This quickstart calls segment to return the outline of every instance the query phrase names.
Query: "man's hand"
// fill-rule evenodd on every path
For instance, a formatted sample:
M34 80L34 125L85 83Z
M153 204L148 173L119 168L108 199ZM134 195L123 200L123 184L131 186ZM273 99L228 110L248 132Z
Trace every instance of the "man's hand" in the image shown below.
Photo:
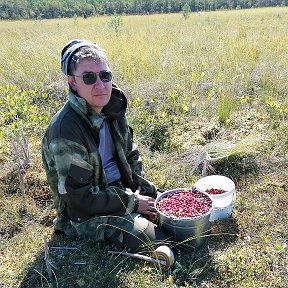
M136 194L139 201L137 212L144 215L148 215L150 217L148 218L155 219L157 216L157 212L154 206L155 200L154 198L148 196L144 196L140 194L140 188L138 188L135 193Z

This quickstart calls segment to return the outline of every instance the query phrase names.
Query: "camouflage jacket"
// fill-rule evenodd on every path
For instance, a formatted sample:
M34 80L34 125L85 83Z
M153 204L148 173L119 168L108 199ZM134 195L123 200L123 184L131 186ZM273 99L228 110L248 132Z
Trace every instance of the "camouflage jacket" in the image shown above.
M156 197L156 188L152 183L141 177L142 167L140 156L133 138L132 130L129 126L125 115L127 104L127 100L123 93L117 86L113 84L112 95L110 101L102 110L101 115L88 108L85 99L77 96L70 91L68 100L65 104L52 119L43 138L42 147L42 158L48 181L53 193L53 200L59 216L63 215L70 220L80 223L97 216L117 216L126 215L136 210L137 200L133 192L141 185L141 194ZM111 127L111 133L115 144L117 164L121 174L121 179L127 190L114 186L108 186L98 150L99 132L104 117L107 117Z

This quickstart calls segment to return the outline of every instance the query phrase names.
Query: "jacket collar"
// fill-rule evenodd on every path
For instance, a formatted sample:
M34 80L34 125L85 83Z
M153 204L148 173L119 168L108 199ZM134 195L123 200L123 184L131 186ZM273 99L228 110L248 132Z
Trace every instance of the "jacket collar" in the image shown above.
M106 115L107 116L115 120L125 117L127 106L127 99L122 91L119 87L112 83L112 94L110 99L108 103L102 110L101 114L97 113L93 110L89 108L85 99L79 96L71 90L69 86L68 100L73 109L79 114L83 117L87 119L88 118L91 123L93 127L100 127Z

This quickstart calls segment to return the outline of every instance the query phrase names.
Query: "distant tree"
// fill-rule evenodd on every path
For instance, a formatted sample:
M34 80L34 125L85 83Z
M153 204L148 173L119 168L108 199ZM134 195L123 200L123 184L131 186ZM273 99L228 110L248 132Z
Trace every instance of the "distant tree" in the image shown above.
M0 19L22 19L29 18L28 8L26 0L1 0L0 3Z
M195 11L196 9L196 0L190 0L189 3L189 4L191 11Z
M111 19L109 23L108 23L111 28L113 28L117 35L119 33L121 28L123 25L123 20L120 14L117 14L115 10L113 16L111 16Z
M191 11L190 7L188 3L186 3L182 8L182 13L185 19L185 20L189 18Z

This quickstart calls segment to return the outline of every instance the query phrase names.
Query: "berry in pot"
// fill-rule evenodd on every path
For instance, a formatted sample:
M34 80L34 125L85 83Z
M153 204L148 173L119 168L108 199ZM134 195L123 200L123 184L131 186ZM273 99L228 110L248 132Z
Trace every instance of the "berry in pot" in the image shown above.
M166 197L161 199L157 204L156 202L156 207L159 211L167 216L173 217L181 219L186 218L192 218L197 217L206 213L210 210L212 206L212 202L210 198L206 195L200 191L184 190L179 190L167 195Z

